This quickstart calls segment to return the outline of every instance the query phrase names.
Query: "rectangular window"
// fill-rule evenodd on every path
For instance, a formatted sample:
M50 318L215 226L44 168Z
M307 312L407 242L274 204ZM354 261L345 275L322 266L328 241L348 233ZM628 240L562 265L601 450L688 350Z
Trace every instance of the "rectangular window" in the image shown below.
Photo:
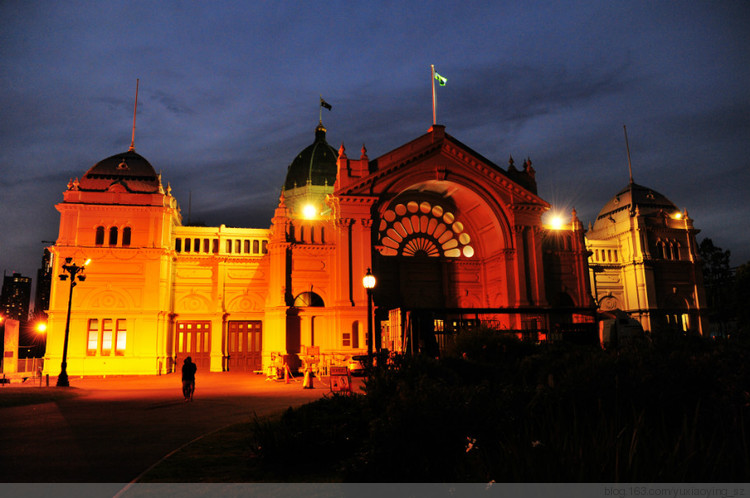
M87 346L87 355L92 356L96 355L98 347L98 339L99 335L98 324L98 319L88 319Z
M203 242L203 252L205 253L209 253L210 246L210 242L209 239L204 239Z
M116 345L115 354L118 356L124 356L127 342L127 319L116 319Z
M219 252L219 240L217 239L213 239L212 246L212 251L215 255L216 254Z
M345 347L350 347L351 345L351 334L347 332L344 332L343 335L343 342L342 346Z
M111 354L112 349L113 329L112 319L102 319L102 333L101 350L101 354L106 356Z
M191 252L191 240L190 238L186 238L184 242L184 249L187 253Z
M248 240L244 240L243 242L244 249L244 253L249 254L250 252L250 241Z
M238 254L241 253L241 240L235 240L235 250L234 252Z
M232 253L232 240L226 240L226 252L228 253Z
M182 251L182 242L181 238L177 238L175 242L175 251L179 253L180 252Z
M258 254L260 250L259 245L259 241L257 240L253 240L253 252L254 254Z

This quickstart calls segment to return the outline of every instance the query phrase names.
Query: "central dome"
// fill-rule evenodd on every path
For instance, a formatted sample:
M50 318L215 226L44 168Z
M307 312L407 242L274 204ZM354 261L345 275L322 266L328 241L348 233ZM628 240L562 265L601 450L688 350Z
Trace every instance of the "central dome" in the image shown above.
M99 162L89 169L80 180L80 190L105 191L115 184L123 184L129 192L144 193L153 193L158 191L160 184L159 178L151 164L142 156L132 150L109 157Z
M309 185L316 186L333 186L337 176L337 162L338 152L325 141L326 128L320 122L315 131L315 141L297 155L289 166L283 190L289 190Z

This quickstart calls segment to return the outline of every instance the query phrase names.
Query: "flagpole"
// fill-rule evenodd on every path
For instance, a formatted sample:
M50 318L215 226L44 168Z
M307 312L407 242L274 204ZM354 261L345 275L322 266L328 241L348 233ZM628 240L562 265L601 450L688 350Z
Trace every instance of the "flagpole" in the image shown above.
M436 104L435 81L435 74L434 65L431 65L431 71L432 93L432 101L433 123L433 127L436 123Z

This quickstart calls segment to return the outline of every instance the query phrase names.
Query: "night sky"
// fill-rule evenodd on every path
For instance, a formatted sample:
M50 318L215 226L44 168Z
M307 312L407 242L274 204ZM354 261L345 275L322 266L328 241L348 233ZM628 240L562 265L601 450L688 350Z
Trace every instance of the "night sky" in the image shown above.
M322 111L330 145L344 144L355 157L364 142L371 160L425 133L432 123L430 64L449 81L438 89L437 121L452 135L505 169L511 154L518 165L529 156L536 170L540 196L568 214L574 206L584 224L592 222L603 205L629 182L623 125L627 125L634 180L661 193L690 215L703 236L732 251L732 266L750 261L750 4L746 2L513 2L186 2L44 2L8 0L0 4L0 268L34 277L46 242L57 239L59 215L55 208L70 178L80 177L99 160L127 150L130 144L136 81L140 79L135 147L171 185L186 218L212 225L268 228L288 166L297 153L313 141L321 94L334 108Z

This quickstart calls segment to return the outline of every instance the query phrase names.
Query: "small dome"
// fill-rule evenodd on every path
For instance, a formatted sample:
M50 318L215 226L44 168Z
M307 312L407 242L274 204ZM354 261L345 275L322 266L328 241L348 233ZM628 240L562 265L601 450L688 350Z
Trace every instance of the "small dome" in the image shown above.
M325 141L326 128L321 123L316 128L314 142L298 154L289 166L284 186L285 191L299 187L304 187L308 184L316 186L333 186L336 179L338 152Z
M609 201L605 205L598 215L594 226L594 230L598 229L597 225L611 218L616 220L624 216L629 216L631 211L637 207L640 213L644 215L663 211L671 213L678 210L676 206L663 195L649 188L633 183L631 183L623 189Z
M159 189L160 181L154 169L146 159L132 150L123 153L114 155L99 162L89 169L81 179L79 185L80 189L86 191L106 191L116 184L122 184L129 192L140 193L156 193Z

